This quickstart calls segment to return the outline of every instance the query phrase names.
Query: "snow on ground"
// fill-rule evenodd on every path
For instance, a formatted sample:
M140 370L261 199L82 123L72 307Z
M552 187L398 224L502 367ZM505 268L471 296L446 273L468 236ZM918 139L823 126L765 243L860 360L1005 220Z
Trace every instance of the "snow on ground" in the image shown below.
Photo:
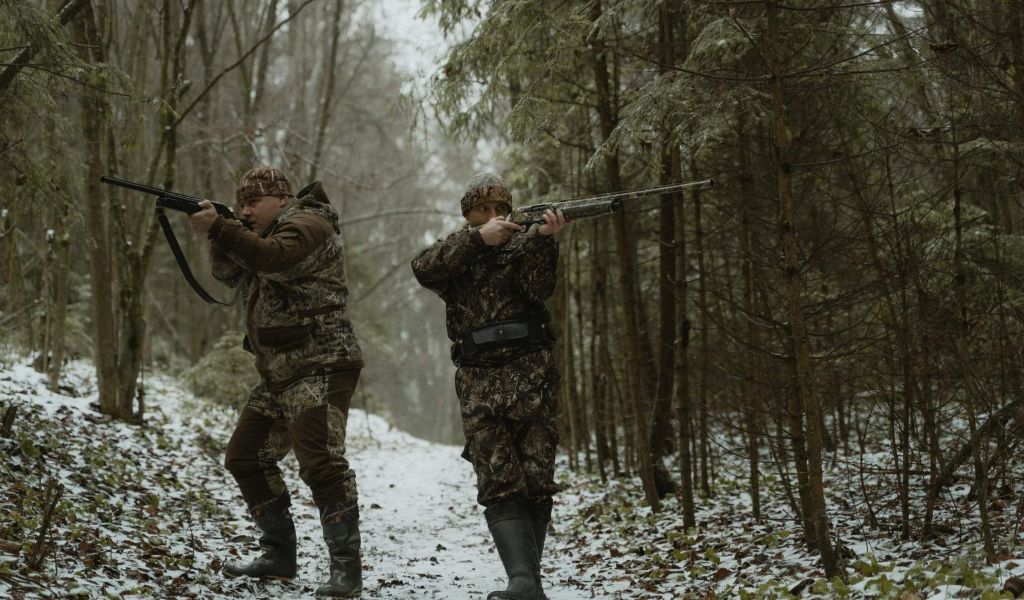
M93 598L308 598L326 576L326 554L314 506L290 456L283 466L292 494L300 547L300 576L288 583L227 579L219 573L224 561L251 554L257 539L231 477L220 464L236 411L194 398L169 377L146 377L147 418L144 426L116 423L96 413L93 366L81 361L69 366L59 395L46 390L43 376L21 363L0 370L0 415L9 406L19 407L11 434L0 442L0 598L74 597ZM847 550L847 581L826 582L814 552L804 546L774 472L762 473L764 519L754 523L742 462L734 462L722 451L713 498L697 498L697 528L684 528L676 498L666 499L662 513L652 514L633 478L601 483L596 476L570 473L562 456L558 474L565 491L556 499L555 518L544 558L547 593L552 600L595 598L844 598L996 598L1007 577L1024 575L1019 522L1020 489L1000 489L993 501L994 528L1001 561L988 566L980 558L975 504L965 484L952 487L935 517L943 536L928 542L900 540L894 492L865 465L886 466L892 457L887 453L836 460L827 474L833 528ZM364 557L364 598L480 598L503 585L504 575L475 500L472 471L457 447L428 443L393 429L381 418L353 409L349 422L348 454L359 481ZM30 567L42 527L47 485L52 478L65 489L48 530L52 547L37 570ZM869 526L866 490L877 522Z
M0 400L20 407L13 440L0 440L4 452L15 456L0 476L16 478L42 459L49 474L64 483L68 518L56 525L56 548L39 575L26 577L25 561L39 524L36 518L23 529L8 511L20 512L46 487L44 478L33 475L3 493L0 539L17 537L24 547L20 559L0 553L0 597L80 595L84 597L159 596L210 598L308 598L327 575L327 559L316 510L291 455L283 465L292 496L300 550L300 576L288 583L226 579L218 573L224 561L252 555L257 534L251 526L234 482L219 463L235 417L234 411L197 400L168 378L150 377L145 388L150 413L144 427L116 423L100 417L89 405L96 401L90 365L78 362L70 368L65 387L89 392L77 398L47 392L44 376L21 364L0 373ZM393 429L381 418L353 409L349 419L347 452L359 483L365 598L476 598L503 587L504 574L485 527L482 509L476 505L472 469L460 456L461 448L425 442ZM590 598L590 594L560 583L573 574L569 563L551 560L545 574L551 600ZM103 451L78 455L79 445ZM126 464L105 458L102 454L119 455ZM45 433L46 423L57 423L51 436Z

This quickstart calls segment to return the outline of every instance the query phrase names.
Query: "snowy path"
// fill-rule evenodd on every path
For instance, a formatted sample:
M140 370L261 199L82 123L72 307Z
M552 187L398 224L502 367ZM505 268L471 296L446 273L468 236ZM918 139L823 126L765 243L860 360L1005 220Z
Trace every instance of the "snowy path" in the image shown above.
M484 598L488 592L503 587L503 572L485 527L482 510L476 503L471 466L459 457L459 447L431 444L396 431L388 431L385 421L360 411L352 411L349 427L348 453L359 482L363 541L365 598ZM286 475L297 502L294 510L300 537L300 575L293 583L268 585L268 597L306 598L326 575L326 550L321 539L319 524L305 485L299 481L293 460L286 464ZM565 600L591 597L571 587L559 587L556 583L571 576L567 564L550 560L546 574L550 600ZM222 485L217 495L234 494L234 490ZM258 593L262 585L249 583L242 586ZM551 553L557 553L557 535L552 535ZM241 522L245 517L238 509L236 516Z
M233 480L220 463L237 411L197 400L170 378L150 377L146 383L150 409L144 427L115 422L97 414L89 405L95 401L94 372L88 363L75 363L65 378L71 395L52 394L45 389L44 376L21 364L0 371L0 400L20 408L14 438L0 438L0 449L12 459L0 467L0 510L0 524L0 539L34 540L39 521L25 518L39 510L42 500L37 495L51 478L65 486L63 513L50 532L54 549L42 574L23 569L25 554L0 554L0 598L69 597L309 598L327 576L327 555L316 510L292 455L281 464L292 495L299 540L300 576L287 583L225 578L219 571L224 561L254 555L256 535ZM429 598L458 600L485 597L490 590L503 589L504 573L487 532L481 508L476 504L473 472L456 447L429 443L392 429L382 418L353 409L348 426L348 455L359 482L364 574L364 598ZM557 560L559 535L551 534L545 575L551 600L593 597L571 585L571 562Z
M232 478L220 464L237 412L195 399L170 378L147 376L148 415L143 426L113 422L90 407L96 398L92 365L80 361L70 366L63 382L68 395L48 393L44 377L20 361L0 368L0 412L18 408L11 435L0 437L0 598L179 598L221 600L240 598L309 598L327 575L327 557L315 508L290 456L282 465L291 490L300 543L300 574L290 583L227 579L220 572L224 561L253 554L256 537ZM847 560L845 582L825 581L816 555L804 545L780 489L764 496L762 523L752 521L743 462L721 461L716 497L698 499L697 528L685 528L676 498L666 498L665 510L655 516L644 504L636 479L625 477L602 482L591 474L569 472L561 456L557 476L566 489L555 499L555 529L548 537L543 570L550 599L664 600L687 597L780 598L801 586L804 598L867 597L894 598L890 591L917 590L910 598L997 597L1010 576L1024 579L1024 535L1019 528L1023 466L1015 465L1014 486L1000 487L991 510L1002 555L991 564L980 553L976 507L965 479L950 488L950 497L936 510L936 522L949 532L932 541L897 539L899 510L889 482L870 469L868 486L882 527L868 526L860 503L864 461L885 466L891 454L881 451L831 464L828 476L834 529L854 555ZM475 499L473 473L457 447L432 444L391 429L382 418L354 409L348 427L348 453L359 482L362 520L365 598L475 600L503 586L504 575ZM51 481L65 490L47 536L41 568L31 567Z

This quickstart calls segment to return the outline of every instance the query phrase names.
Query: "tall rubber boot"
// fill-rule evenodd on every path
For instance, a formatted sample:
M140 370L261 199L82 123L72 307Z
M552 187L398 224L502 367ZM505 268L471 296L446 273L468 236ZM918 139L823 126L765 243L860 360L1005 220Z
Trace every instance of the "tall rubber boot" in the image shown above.
M549 498L543 501L528 503L527 507L532 521L535 543L537 548L538 560L542 560L544 546L551 517L553 501Z
M339 504L325 506L320 508L324 537L330 554L330 574L327 582L316 590L316 597L336 597L349 598L359 596L362 591L362 574L360 550L361 542L359 527L359 519L358 506L354 505L346 507Z
M539 567L539 556L535 539L534 526L530 513L524 504L517 500L500 502L485 509L485 518L509 580L506 590L493 592L488 595L488 600L547 600L541 585Z
M222 572L229 577L245 576L259 578L292 579L297 571L295 528L289 510L290 500L289 493L285 492L271 501L253 508L250 512L257 527L261 532L259 543L262 554L250 562L232 561L224 566Z

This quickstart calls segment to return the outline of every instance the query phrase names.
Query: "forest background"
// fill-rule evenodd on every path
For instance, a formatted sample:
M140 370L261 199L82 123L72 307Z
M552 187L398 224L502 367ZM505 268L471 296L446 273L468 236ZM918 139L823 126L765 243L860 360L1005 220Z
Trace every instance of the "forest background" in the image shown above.
M1024 247L1024 10L1016 0L826 1L604 0L581 2L423 0L420 11L444 33L448 47L426 87L410 86L393 39L381 32L374 3L345 0L204 1L0 0L0 261L3 277L0 322L4 355L31 353L57 391L66 357L90 357L96 364L101 412L130 422L146 419L146 376L155 370L179 373L202 395L239 403L253 376L239 345L239 311L201 304L184 283L156 228L150 199L99 184L103 173L229 202L240 173L263 161L281 166L297 185L321 179L342 215L350 268L353 314L369 358L357 404L424 438L457 443L459 430L440 302L416 286L406 265L416 251L458 225L459 183L478 169L498 169L510 181L517 202L545 201L692 179L714 178L714 190L632 203L616 218L578 223L561 236L560 283L551 304L560 336L562 440L572 468L605 478L637 478L653 512L674 495L687 525L727 475L750 499L751 520L759 520L763 493L785 498L805 542L817 549L827 576L841 573L844 553L832 530L822 473L831 463L857 463L883 484L860 497L866 517L904 539L938 536L949 525L934 517L952 483L967 481L985 555L995 561L1018 542L992 526L991 511L1024 510L1017 456L1024 424L1021 336ZM206 244L175 221L192 268L209 284ZM866 454L887 456L885 464L865 466Z

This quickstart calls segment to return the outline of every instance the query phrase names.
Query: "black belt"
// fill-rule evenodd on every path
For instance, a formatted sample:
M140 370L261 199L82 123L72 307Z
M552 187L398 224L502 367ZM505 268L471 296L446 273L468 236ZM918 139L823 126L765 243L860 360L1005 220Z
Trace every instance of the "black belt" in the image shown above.
M465 334L457 341L453 350L453 358L457 364L486 351L498 348L512 346L539 345L548 345L555 339L548 329L548 324L536 319L505 321L481 327L470 331Z

